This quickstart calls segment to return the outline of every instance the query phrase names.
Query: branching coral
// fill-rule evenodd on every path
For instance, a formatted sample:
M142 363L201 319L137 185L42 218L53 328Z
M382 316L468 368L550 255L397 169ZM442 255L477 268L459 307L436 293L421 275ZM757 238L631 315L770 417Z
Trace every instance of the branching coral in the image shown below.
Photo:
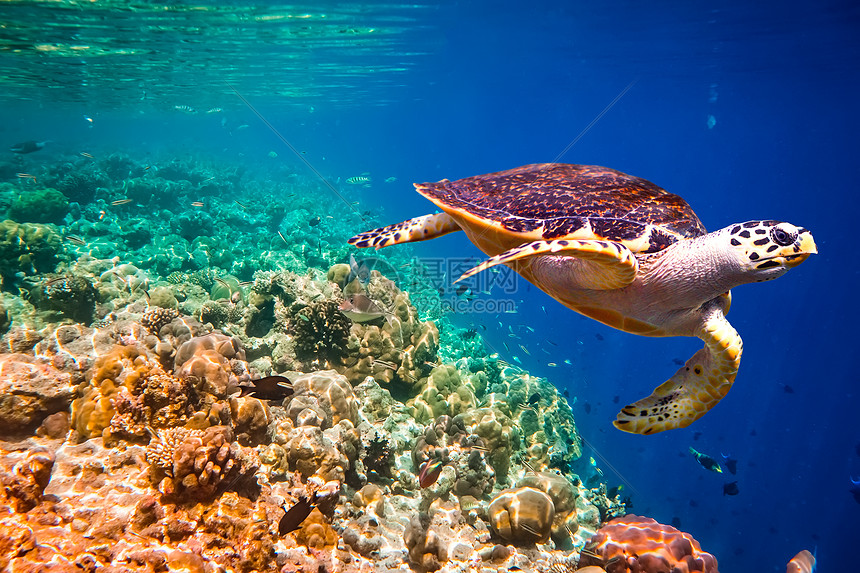
M345 353L351 324L349 320L339 311L337 303L332 301L321 301L310 305L298 311L293 317L290 323L290 328L296 340L295 351L298 359L309 364L324 367L331 365L339 365L341 360Z
M146 457L152 468L152 477L162 494L179 499L211 499L217 491L233 487L238 489L252 484L254 474L259 466L259 461L254 451L234 443L232 430L226 426L213 426L202 431L174 428L159 431L157 436L147 448Z
M146 310L141 317L140 324L153 334L158 335L161 328L173 320L181 315L177 309L156 307L154 306Z
M676 573L689 573L694 572L717 573L717 561L714 556L702 550L698 542L691 536L669 525L660 524L653 519L631 515L614 519L599 530L582 551L581 566L595 565L604 567L608 573L624 573L628 571L639 573L659 573L665 571L672 571Z

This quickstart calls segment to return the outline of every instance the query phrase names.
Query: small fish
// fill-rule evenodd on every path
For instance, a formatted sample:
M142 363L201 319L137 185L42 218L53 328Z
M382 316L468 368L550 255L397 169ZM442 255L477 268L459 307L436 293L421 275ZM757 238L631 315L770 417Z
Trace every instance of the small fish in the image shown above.
M46 142L26 141L13 145L10 149L11 152L19 154L27 154L38 151L44 148Z
M385 317L385 311L367 296L362 294L354 294L345 299L339 306L339 310L354 322L361 323L369 322Z
M696 460L703 468L716 473L723 473L720 464L710 456L700 453L690 446L689 452L694 456Z
M238 283L239 286L244 287L250 286L254 284L256 282L252 280L250 281L243 281Z
M397 178L392 176L393 177L389 177L384 180L385 183L392 183L397 181Z
M730 482L723 485L723 495L727 495L732 496L739 494L738 481L733 481L735 482Z
M94 159L93 155L92 155L89 153L85 152L81 152L80 155L87 158Z
M235 129L238 131L240 131L249 128L249 125L247 124L241 124Z
M530 396L528 401L529 405L534 405L538 404L541 398L541 396L537 391Z
M572 365L571 361L568 359L564 360L564 362L566 365Z
M194 207L203 207L204 205L204 203L203 202L195 201L196 202L192 202L190 205Z
M503 341L502 343L504 347L507 352L510 352L510 349L507 343Z
M177 105L173 107L177 111L183 112L184 113L193 114L197 113L195 109L187 105Z
M66 234L65 239L70 242L77 245L82 246L86 244L83 239L78 236L74 235L67 235Z
M596 332L595 336L598 341L602 341L606 340L604 338L601 334L597 333Z
M315 496L311 497L302 496L296 504L292 506L289 510L285 510L285 514L279 522L278 530L280 535L285 535L300 528L303 521L308 517L315 507Z
M353 185L365 185L371 183L371 178L364 176L354 176L346 179L346 183Z
M736 475L737 469L738 460L724 454L721 454L724 460L724 462L728 470L732 475Z
M424 462L419 468L418 481L421 488L427 488L434 484L438 479L444 466L443 462L439 460Z
M34 175L27 173L18 173L17 176L19 178L23 178L30 179L34 182L32 183L37 183L37 179Z
M234 203L238 205L241 209L246 210L247 210L247 206L238 201L234 200Z
M94 122L93 118L92 118L88 116L83 116L84 120L91 124Z
M519 346L525 354L529 356L531 355L527 348L524 345L520 344L519 345Z
M222 108L218 107L215 107L210 109L205 112L207 114L219 113L223 111Z
M278 156L277 152L273 151L269 151L271 152L268 152L267 156L271 158L277 158Z
M130 203L132 202L132 199L126 198L124 199L120 199L112 201L111 204L113 206L118 206Z
M675 365L682 366L685 364L685 361L681 359L677 358L675 358L671 360Z
M318 216L313 218L308 221L309 226L313 227L318 225L321 221L321 217Z
M394 371L398 370L398 366L391 362L378 359L374 359L372 364L381 366L384 368L389 369Z
M546 365L549 367L558 367L558 365L557 364L553 362L550 362Z
M792 386L785 384L784 386L783 384L783 389L784 393L789 394L794 394L795 391L794 390Z
M551 345L557 347L558 345L557 343L549 339L546 339L546 342Z
M214 176L212 176L208 178L203 180L201 183L206 183L210 181L215 179L216 177Z
M278 234L285 244L289 245L288 241L287 241L282 233L281 233L279 229L277 232Z
M239 397L254 397L263 400L281 401L294 393L291 381L287 377L275 375L250 381L253 386L243 385L239 386L240 392Z
M232 286L224 280L218 277L215 277L214 280L223 286L228 289L228 290L232 295Z

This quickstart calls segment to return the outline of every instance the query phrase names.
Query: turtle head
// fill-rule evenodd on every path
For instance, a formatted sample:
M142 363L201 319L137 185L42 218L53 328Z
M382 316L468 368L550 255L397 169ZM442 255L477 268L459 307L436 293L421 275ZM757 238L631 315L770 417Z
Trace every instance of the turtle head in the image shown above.
M755 282L771 280L783 275L787 270L797 266L807 259L812 254L817 254L817 248L811 233L804 228L795 226L789 223L769 220L751 221L734 225L728 228L728 239L732 249L739 259L743 271Z

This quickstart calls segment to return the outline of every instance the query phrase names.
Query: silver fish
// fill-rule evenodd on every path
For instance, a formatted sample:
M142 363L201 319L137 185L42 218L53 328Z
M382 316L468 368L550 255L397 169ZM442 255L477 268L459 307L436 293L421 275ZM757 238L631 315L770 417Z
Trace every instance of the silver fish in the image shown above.
M346 316L355 322L360 323L368 322L385 317L385 311L377 304L368 297L362 294L354 294L345 299L339 306L339 310Z

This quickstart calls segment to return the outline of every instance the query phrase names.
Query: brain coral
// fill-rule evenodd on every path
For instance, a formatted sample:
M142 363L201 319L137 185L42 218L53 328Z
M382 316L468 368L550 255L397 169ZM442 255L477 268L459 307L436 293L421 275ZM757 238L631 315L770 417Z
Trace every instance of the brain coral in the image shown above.
M555 514L555 510L551 498L544 492L528 487L521 487L502 491L491 502L488 509L491 528L497 535L506 541L516 544L529 544L539 542L546 542L549 538Z
M688 534L668 525L661 524L652 519L631 514L626 516L614 519L599 530L582 551L581 566L595 565L604 567L608 573L661 573L669 570L675 573L689 573L693 572L718 573L717 561L714 556L702 550L698 542Z
M332 370L306 373L294 379L292 384L294 392L286 407L288 416L292 419L297 426L306 425L318 425L325 429L338 423L342 420L349 420L353 425L357 425L358 403L354 392L346 377Z

